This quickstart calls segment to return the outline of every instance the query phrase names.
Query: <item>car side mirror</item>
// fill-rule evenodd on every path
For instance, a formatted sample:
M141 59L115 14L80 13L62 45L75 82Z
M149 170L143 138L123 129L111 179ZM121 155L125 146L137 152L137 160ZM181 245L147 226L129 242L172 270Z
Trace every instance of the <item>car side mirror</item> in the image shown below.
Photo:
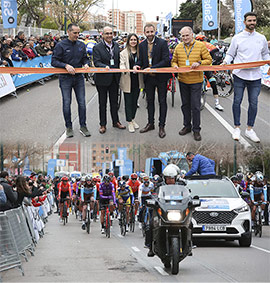
M156 201L153 199L150 199L146 200L146 205L151 208L154 208L156 205Z
M194 197L189 203L190 206L193 207L199 207L201 205L201 201L198 196L194 196Z

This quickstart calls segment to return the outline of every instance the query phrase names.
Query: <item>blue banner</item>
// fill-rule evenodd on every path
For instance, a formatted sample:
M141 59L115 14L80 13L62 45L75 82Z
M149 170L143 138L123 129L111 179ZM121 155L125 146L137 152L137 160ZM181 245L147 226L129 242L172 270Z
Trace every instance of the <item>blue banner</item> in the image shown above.
M58 159L50 159L48 162L47 172L47 176L51 176L51 178L54 178L55 168L57 160Z
M202 29L205 30L213 30L218 28L218 19L217 14L218 16L217 5L217 0L202 0L202 9L203 25Z
M15 28L17 27L17 1L15 0L1 0L1 7L2 13L3 25L4 29Z
M234 0L234 4L235 20L235 34L236 34L244 30L245 28L245 26L243 22L244 20L244 15L248 12L252 11L252 4L251 0Z
M118 149L117 147L118 153L118 159L125 160L127 159L127 148L123 147L119 147Z
M30 67L51 68L51 55L47 56L43 56L37 57L31 60L27 60L26 62L20 61L13 61L14 68L15 67ZM15 87L17 87L31 83L52 75L53 74L18 74L14 76L13 75L13 80Z

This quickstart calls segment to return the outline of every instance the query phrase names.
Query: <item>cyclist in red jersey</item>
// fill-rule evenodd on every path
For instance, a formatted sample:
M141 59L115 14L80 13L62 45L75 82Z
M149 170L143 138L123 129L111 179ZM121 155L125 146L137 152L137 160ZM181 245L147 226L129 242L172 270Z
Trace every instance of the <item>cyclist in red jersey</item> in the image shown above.
M108 175L109 175L111 179L111 183L115 186L114 187L116 191L118 187L118 183L116 177L115 177L113 172L109 172Z
M213 76L213 72L211 71L205 71L204 74L207 78L211 86L215 100L215 108L220 111L223 111L224 109L220 104L218 96L218 91L217 87L216 80ZM218 47L204 40L207 38L203 35L197 35L195 39L204 43L210 54L213 59L215 58L215 54L220 51L219 50Z
M134 197L135 203L135 214L136 216L139 206L138 193L139 187L141 184L141 183L138 179L138 177L136 173L132 173L129 180L128 179L127 185L131 187Z
M69 178L67 176L63 176L60 183L59 182L58 188L59 190L58 197L60 204L60 221L62 221L62 217L64 201L65 198L72 198L72 193L71 186L69 182ZM68 204L69 206L69 203Z

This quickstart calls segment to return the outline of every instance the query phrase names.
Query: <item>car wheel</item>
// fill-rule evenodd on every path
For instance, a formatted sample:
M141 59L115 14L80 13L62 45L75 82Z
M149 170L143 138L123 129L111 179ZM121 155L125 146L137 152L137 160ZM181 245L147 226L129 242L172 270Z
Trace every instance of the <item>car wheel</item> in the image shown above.
M252 238L251 233L249 237L247 237L239 239L239 245L242 247L248 247L250 246L252 241Z

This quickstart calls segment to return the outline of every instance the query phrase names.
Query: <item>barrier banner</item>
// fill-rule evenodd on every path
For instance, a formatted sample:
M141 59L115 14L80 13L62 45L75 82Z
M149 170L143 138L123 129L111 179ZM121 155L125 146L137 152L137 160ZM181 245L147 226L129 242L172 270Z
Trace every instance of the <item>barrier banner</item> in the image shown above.
M217 14L218 16L217 5L217 0L203 0L202 3L202 9L203 25L202 29L205 30L213 30L218 28L218 21Z
M15 0L1 0L1 7L2 13L3 25L4 29L15 28L17 27L17 1Z
M16 89L13 82L10 74L0 74L0 98L13 92L17 90Z
M268 74L269 66L267 65L265 65L261 67L262 79L262 84L270 88L270 71Z
M20 61L20 62L13 61L13 63L14 67L29 68L38 68L41 72L43 67L44 68L52 68L51 63L51 55L48 56L43 56L37 57L31 60L28 60L25 62ZM34 71L34 72L30 73L18 74L13 77L13 81L16 88L17 87L31 83L39 80L46 77L53 75L52 73L48 74ZM10 71L13 73L15 72Z
M245 26L243 22L244 20L244 15L248 12L252 11L253 8L251 0L234 0L234 4L235 22L235 34L237 34L242 31L244 30Z

